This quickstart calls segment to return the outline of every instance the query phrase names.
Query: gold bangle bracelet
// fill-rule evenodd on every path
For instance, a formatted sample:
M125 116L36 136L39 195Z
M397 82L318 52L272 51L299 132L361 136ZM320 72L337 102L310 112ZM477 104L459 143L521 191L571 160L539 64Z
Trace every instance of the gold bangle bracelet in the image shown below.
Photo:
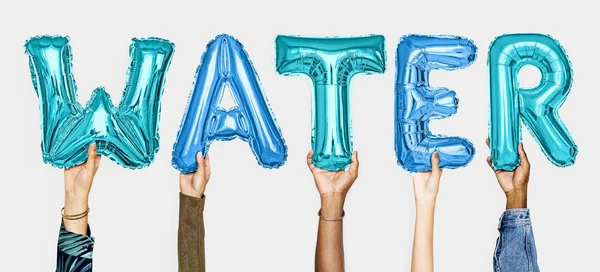
M62 219L71 220L77 220L83 218L87 216L90 210L89 205L85 212L83 212L79 214L71 215L65 215L64 212L64 206L61 210L61 216L64 218Z
M336 218L326 218L322 216L321 211L322 210L319 210L318 215L321 220L328 221L342 221L342 219L343 219L345 215L345 211L342 211L342 215L340 217Z

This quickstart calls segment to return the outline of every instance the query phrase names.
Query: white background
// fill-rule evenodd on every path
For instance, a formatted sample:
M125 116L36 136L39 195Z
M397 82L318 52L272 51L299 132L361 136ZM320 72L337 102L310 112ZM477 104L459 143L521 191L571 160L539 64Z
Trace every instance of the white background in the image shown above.
M90 223L96 242L94 253L94 271L177 271L176 241L178 210L178 172L170 166L171 152L199 60L207 44L216 34L231 33L243 43L260 77L289 149L287 163L277 171L260 168L247 144L241 140L214 143L211 147L213 174L206 193L206 254L208 271L312 271L318 218L319 197L304 160L310 148L311 109L310 105L311 85L308 77L286 77L276 74L274 39L279 34L318 36L354 36L380 33L386 36L387 70L383 75L356 76L351 83L354 144L360 155L360 176L347 198L344 232L347 271L409 271L414 215L411 176L396 164L393 141L395 49L400 37L407 34L453 34L471 38L479 48L478 60L469 68L452 72L433 72L431 84L456 89L461 105L456 116L432 123L433 132L470 138L478 152L469 167L444 172L436 213L435 232L435 259L437 271L491 271L497 221L505 206L503 193L485 162L488 108L487 48L495 37L506 33L531 32L550 34L561 42L571 59L575 77L572 92L559 112L580 149L575 166L560 169L549 162L525 130L524 143L532 164L529 200L542 271L592 271L597 264L599 183L595 156L598 150L598 38L595 28L600 24L595 7L575 1L381 1L301 1L264 3L260 1L211 1L202 2L180 1L16 1L3 1L0 10L0 147L1 153L0 190L0 271L53 271L63 195L62 171L44 164L41 158L38 101L34 91L23 46L26 39L39 34L70 35L80 104L88 100L93 89L104 85L117 105L124 86L131 37L159 36L177 44L163 95L160 126L161 148L153 165L140 171L127 170L105 158L93 185L90 202Z

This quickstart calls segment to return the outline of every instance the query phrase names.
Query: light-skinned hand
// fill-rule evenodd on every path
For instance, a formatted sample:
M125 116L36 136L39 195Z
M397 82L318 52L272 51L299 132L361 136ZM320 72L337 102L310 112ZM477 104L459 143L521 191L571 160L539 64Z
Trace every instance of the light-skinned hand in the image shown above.
M439 167L440 164L439 159L439 153L435 151L432 155L431 160L432 170L430 171L419 172L415 174L413 178L413 182L415 201L418 204L435 204L435 203L439 189L440 179L443 171Z
M189 196L200 198L204 195L205 190L211 174L210 163L210 158L208 153L204 159L202 155L199 151L196 155L196 160L198 166L196 172L187 174L181 174L179 179L180 183L180 189L182 194Z

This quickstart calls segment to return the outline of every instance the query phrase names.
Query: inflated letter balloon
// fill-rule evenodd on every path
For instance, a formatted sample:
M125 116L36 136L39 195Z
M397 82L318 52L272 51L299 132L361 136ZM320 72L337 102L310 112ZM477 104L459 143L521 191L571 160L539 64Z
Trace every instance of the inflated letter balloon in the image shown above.
M519 118L524 123L548 159L556 165L562 167L574 164L578 149L566 127L558 115L558 110L566 99L570 91L572 80L572 74L571 65L563 49L556 40L547 35L535 34L511 34L498 37L490 46L488 65L490 78L490 126L489 135L492 161L495 169L500 170L514 170L520 163L518 152L518 144L521 139L521 129ZM521 68L526 65L533 65L541 71L541 80L538 86L528 89L519 87L518 75Z
M440 167L450 169L465 166L472 160L475 150L471 142L464 138L433 135L429 129L429 120L446 118L456 113L458 105L458 100L455 96L455 92L443 87L431 87L429 81L429 74L433 69L450 70L461 69L470 65L476 58L477 48L472 41L462 37L409 35L401 39L397 49L396 55L395 117L395 147L398 164L408 171L417 172L431 170L431 155L438 150L440 161Z
M166 73L172 57L174 45L168 41L156 38L142 39L134 39L130 48L131 63L127 73L128 77L119 107L114 108L109 96L102 87L96 88L84 109L77 101L77 91L72 71L72 55L68 37L48 36L31 38L25 45L29 60L33 83L38 96L41 119L43 161L57 167L71 167L87 160L87 146L96 141L98 154L106 156L120 165L133 169L147 166L152 162L159 147L158 125L160 110L160 104Z
M350 108L350 83L353 76L360 73L383 73L385 69L385 54L384 37L380 35L373 36L350 38L309 38L285 36L278 36L276 40L276 66L279 73L286 75L299 73L307 75L311 78L314 88L312 111L312 147L314 151L313 162L318 168L335 171L345 168L350 164L352 152Z
M195 156L198 151L206 155L213 140L229 141L237 137L248 142L260 165L267 168L276 168L284 164L287 156L287 149L280 130L270 108L266 97L259 83L258 77L241 43L236 40L231 36L222 34L218 36L208 44L196 73L196 81L187 106L174 147L172 162L173 166L184 174L196 171L197 167ZM237 106L230 109L225 109L219 106L226 88L231 90L232 96Z

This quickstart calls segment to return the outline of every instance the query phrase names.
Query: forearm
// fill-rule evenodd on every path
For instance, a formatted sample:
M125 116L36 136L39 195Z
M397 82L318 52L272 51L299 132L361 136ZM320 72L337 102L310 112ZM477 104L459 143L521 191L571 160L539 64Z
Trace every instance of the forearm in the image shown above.
M338 219L342 217L343 213L344 198L342 197L322 198L321 209L321 219L319 221L315 259L315 271L320 272L333 272L344 271L344 260L343 237L343 221L341 220L331 221L323 219Z
M203 194L201 198L180 194L179 226L178 231L178 263L180 272L205 272L205 251L204 236L205 234L203 218L203 213L205 197Z
M64 201L64 215L75 215L80 214L84 212L88 209L88 196L77 196L66 193ZM87 235L88 223L88 217L87 215L77 219L73 220L65 219L63 220L65 229L71 232L84 235Z
M435 203L416 203L416 215L414 237L413 244L411 272L425 272L434 271L433 260L433 242L434 220Z
M506 210L517 209L523 209L527 208L527 188L523 188L519 190L514 190L508 193L506 193Z
M94 239L92 236L88 226L86 226L86 232L90 236L72 232L66 229L64 224L61 224L58 241L57 250L57 255L56 272L69 272L92 271L92 256L94 245Z
M494 268L496 272L513 271L528 271L535 272L540 271L537 262L537 254L530 216L530 211L527 209L512 209L504 212L500 219L498 228L499 232L499 236L497 240L494 258Z

